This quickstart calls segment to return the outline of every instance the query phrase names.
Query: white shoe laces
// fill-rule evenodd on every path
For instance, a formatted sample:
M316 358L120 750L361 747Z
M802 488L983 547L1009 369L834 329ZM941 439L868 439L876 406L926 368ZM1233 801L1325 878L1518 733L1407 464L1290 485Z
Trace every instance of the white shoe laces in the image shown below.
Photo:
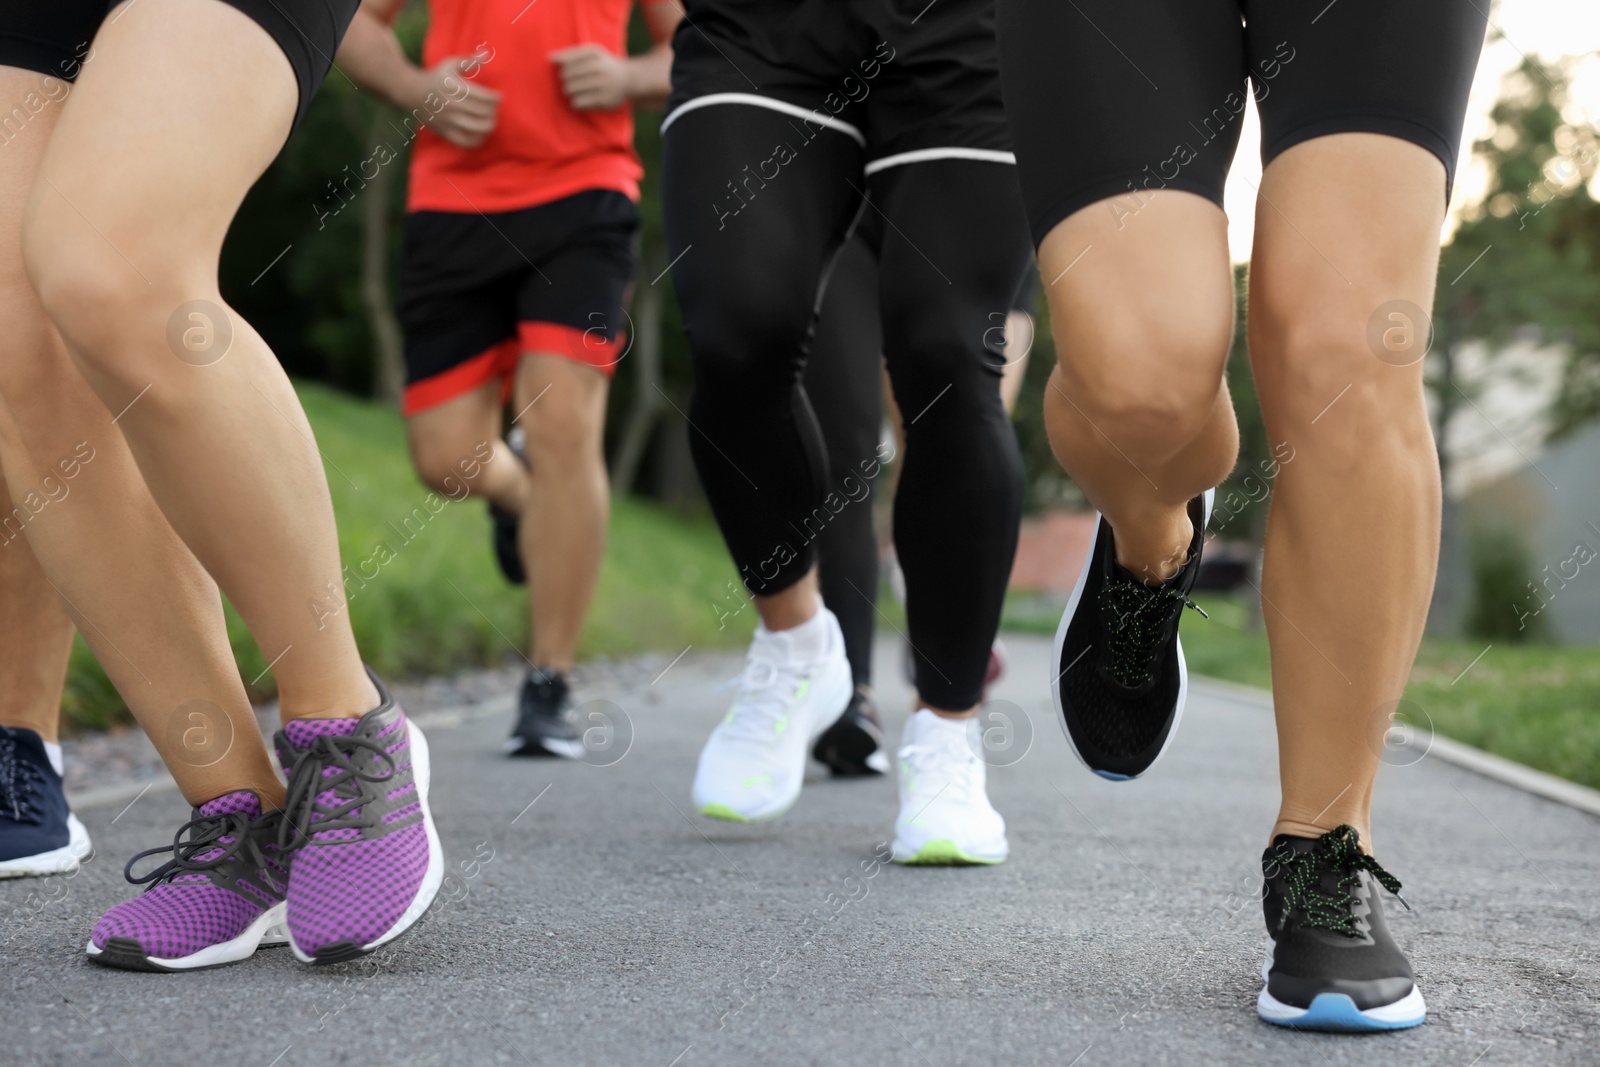
M941 729L932 741L905 745L900 750L900 759L909 767L916 791L963 802L987 801L982 772L982 763L971 751L964 734L958 737Z
M787 710L796 691L805 679L804 672L789 664L781 663L765 655L759 655L753 647L747 658L745 669L737 679L732 680L738 687L732 706L722 728L725 737L770 742L776 732L775 727Z

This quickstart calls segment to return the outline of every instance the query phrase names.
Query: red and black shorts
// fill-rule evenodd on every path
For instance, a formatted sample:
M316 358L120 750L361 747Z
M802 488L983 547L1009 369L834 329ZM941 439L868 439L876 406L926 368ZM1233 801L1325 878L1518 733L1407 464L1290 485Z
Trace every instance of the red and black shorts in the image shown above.
M405 332L407 375L403 411L408 417L498 380L507 398L522 354L556 355L589 365L610 377L627 348L623 299L635 271L633 238L639 222L635 204L624 194L611 190L589 190L545 204L496 214L419 211L407 216L398 289L398 315Z

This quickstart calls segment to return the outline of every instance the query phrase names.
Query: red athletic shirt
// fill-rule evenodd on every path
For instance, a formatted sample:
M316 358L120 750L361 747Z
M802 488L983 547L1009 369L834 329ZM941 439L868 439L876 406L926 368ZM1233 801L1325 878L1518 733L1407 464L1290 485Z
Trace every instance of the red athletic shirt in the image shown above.
M447 57L479 55L483 60L470 81L501 92L496 128L478 148L458 148L424 127L417 135L411 157L408 211L501 212L534 206L590 189L614 189L637 201L642 167L634 151L632 111L628 104L611 111L577 111L569 105L550 53L578 44L595 43L618 55L626 55L626 28L633 0L431 0L431 23L424 42L423 63L429 68Z

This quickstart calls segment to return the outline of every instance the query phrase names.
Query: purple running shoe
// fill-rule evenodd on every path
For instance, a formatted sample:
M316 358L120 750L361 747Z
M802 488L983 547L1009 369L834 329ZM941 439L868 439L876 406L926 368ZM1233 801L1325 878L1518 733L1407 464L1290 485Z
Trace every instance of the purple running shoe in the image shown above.
M287 894L287 925L291 948L299 961L316 964L334 963L364 955L399 936L420 919L435 897L443 877L443 854L428 804L429 760L426 740L374 674L381 705L360 718L290 720L276 736L275 746L290 783L279 844L294 852Z
M227 964L250 957L258 947L285 943L285 892L289 878L287 857L277 847L281 811L264 814L254 792L236 791L203 803L177 832L172 845L140 852L126 865L125 876L133 884L151 883L140 896L111 908L97 922L85 951L94 962L132 970L179 971ZM168 851L173 857L145 876L135 877L132 869L140 859Z

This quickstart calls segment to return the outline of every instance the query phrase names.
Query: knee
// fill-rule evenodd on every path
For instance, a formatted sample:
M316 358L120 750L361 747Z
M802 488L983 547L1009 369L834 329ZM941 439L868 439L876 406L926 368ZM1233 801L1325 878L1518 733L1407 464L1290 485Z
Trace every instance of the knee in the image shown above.
M602 454L604 408L603 395L599 398L585 397L564 404L536 407L522 420L529 463L535 474L548 470L566 470L600 461Z
M724 395L743 404L760 404L763 399L777 401L786 398L799 377L802 347L810 311L788 295L771 292L738 293L737 298L717 301L716 314L690 314L686 326L690 338L697 399Z
M1378 456L1432 452L1432 433L1427 414L1420 362L1403 368L1383 361L1368 347L1362 325L1334 315L1301 314L1252 324L1252 350L1262 411L1270 433L1298 450L1308 450L1333 469L1355 470Z
M924 425L921 413L937 424L963 412L972 417L1005 419L999 392L1004 347L1002 343L1004 316L989 321L980 309L940 305L921 299L907 306L888 305L883 312L884 358L896 402L907 421L908 434L913 424Z
M1074 407L1090 424L1139 461L1165 462L1194 440L1211 417L1223 386L1223 373L1232 339L1232 317L1225 308L1220 313L1119 316L1101 321L1081 321L1058 332L1058 372L1047 393L1048 403Z
M43 307L72 352L73 357L93 386L110 381L142 390L174 357L157 358L149 345L128 343L133 337L165 336L169 314L184 300L168 297L167 272L159 272L163 281L152 285L152 267L142 276L132 263L90 233L87 240L79 227L66 226L57 213L35 212L24 224L22 238L24 266Z

